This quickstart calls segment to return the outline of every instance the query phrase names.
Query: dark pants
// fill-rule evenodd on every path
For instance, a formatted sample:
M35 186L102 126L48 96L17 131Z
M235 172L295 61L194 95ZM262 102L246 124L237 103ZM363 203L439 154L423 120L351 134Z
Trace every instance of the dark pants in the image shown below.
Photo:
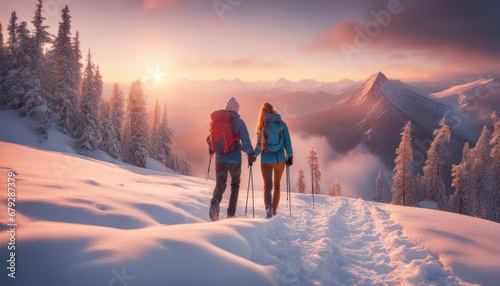
M241 163L215 163L216 175L216 186L213 193L213 198L217 199L219 203L222 201L223 194L227 186L228 171L231 176L231 192L227 214L229 216L234 216L236 211L237 204L239 192L241 172Z
M268 203L271 203L274 211L277 211L280 199L280 184L281 180L285 167L285 162L279 163L261 163L261 169L264 182L264 199L266 207ZM273 169L274 171L274 183L273 180ZM272 193L273 188L274 188L274 192Z

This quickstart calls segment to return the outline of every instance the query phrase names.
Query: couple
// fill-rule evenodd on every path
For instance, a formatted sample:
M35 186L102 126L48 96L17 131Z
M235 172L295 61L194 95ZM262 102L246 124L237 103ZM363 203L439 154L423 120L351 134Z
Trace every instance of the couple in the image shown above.
M252 147L248 131L244 122L239 115L239 104L233 96L227 101L224 109L229 112L229 119L234 140L234 145L232 150L217 151L213 142L213 122L212 120L211 135L207 138L210 156L215 153L216 185L211 202L209 216L213 222L219 219L219 206L227 185L228 172L231 176L231 192L227 214L227 219L235 216L239 191L242 159L241 154L242 149L248 156L248 163L250 167L261 152L261 169L264 182L264 201L266 209L266 219L276 215L280 197L280 181L286 165L293 165L293 154L289 132L286 124L282 121L281 117L274 109L272 105L266 102L262 106L256 128L258 139L255 151ZM273 170L274 172L274 184L273 181ZM271 192L274 186L274 193ZM285 148L287 154L285 158Z

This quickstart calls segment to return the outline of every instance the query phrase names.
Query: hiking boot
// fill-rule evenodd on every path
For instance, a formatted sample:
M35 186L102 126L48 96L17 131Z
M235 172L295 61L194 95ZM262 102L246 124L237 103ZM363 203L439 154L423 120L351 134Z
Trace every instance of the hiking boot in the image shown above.
M277 211L274 211L273 209L273 216L276 216L277 215Z
M266 207L266 219L268 219L272 218L273 214L273 210L271 205L269 202Z
M227 217L227 219L230 218L235 218L235 215L227 215L226 219Z
M212 198L209 212L209 216L212 221L217 221L219 218L219 202L214 198Z

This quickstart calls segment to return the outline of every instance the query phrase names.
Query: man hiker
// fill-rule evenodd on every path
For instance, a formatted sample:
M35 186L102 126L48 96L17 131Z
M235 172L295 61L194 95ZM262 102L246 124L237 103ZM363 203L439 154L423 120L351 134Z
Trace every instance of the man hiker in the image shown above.
M240 117L238 113L239 109L239 104L235 98L231 97L226 103L224 110L215 111L211 116L212 120L210 130L210 134L207 139L210 156L215 156L216 184L210 206L209 214L211 221L217 221L219 218L219 205L221 201L227 185L228 173L231 175L231 192L227 214L227 218L231 218L235 216L239 192L242 160L241 153L242 149L248 156L248 160L250 167L254 159L254 153L248 131L244 122Z

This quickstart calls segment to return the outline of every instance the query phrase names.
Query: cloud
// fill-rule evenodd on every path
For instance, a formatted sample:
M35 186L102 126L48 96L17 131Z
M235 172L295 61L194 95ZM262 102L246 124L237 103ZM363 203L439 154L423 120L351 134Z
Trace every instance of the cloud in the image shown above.
M194 61L188 58L183 61L180 65L190 68L212 68L235 69L240 69L249 68L254 69L267 68L281 68L286 67L286 64L279 62L270 61L266 62L261 62L257 60L255 56L249 56L230 60L215 60L203 59Z
M420 1L376 0L370 9L364 13L363 18L358 20L345 20L319 34L313 42L305 47L305 51L340 51L341 42L355 46L357 37L358 42L363 44L367 38L367 44L362 47L381 51L402 50L427 51L431 56L435 55L454 60L466 59L465 60L479 60L487 58L500 58L500 37L498 33L498 27L500 27L500 1L467 1L463 0L451 1L438 1L424 0ZM390 3L400 3L398 13L387 13Z
M341 22L334 27L327 30L322 33L315 39L313 43L302 48L302 50L307 52L324 51L330 51L335 49L339 49L341 43L346 42L352 44L353 39L354 27L358 26L358 22L354 20L347 20Z
M159 9L175 6L183 3L184 2L190 2L186 0L143 0L143 4L142 4L144 11ZM195 0L190 0L193 1Z
M322 192L333 184L335 180L339 181L342 187L343 196L354 198L362 198L369 201L375 193L375 178L380 170L384 175L386 188L385 201L390 199L389 187L391 171L386 168L381 160L376 156L370 153L360 146L357 147L345 154L338 154L330 145L326 137L320 136L312 136L300 134L292 134L292 142L294 153L294 163L291 176L292 191L295 191L295 187L298 169L303 169L305 174L306 188L306 192L310 193L311 185L309 169L306 164L305 159L311 147L314 146L319 158L320 170L322 174L321 187Z

